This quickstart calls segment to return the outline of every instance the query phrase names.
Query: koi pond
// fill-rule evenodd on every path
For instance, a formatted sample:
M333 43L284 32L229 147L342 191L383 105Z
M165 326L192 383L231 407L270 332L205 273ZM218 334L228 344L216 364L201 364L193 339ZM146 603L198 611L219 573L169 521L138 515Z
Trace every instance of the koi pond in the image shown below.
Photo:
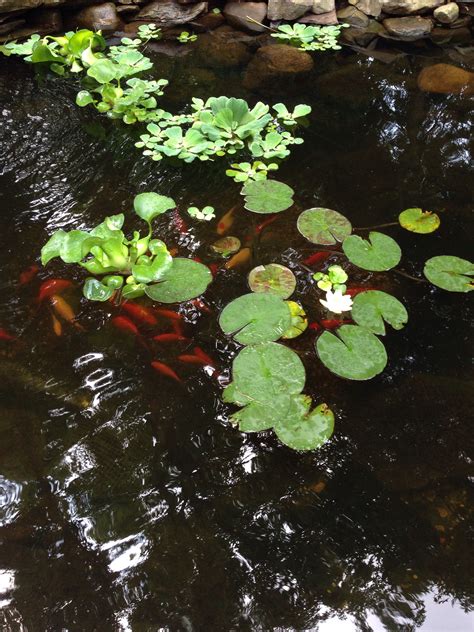
M207 161L149 160L157 146L133 126L108 119L92 107L76 107L77 85L59 75L39 73L16 57L0 57L1 258L0 573L0 628L7 631L314 630L320 632L383 631L469 632L474 624L473 546L472 293L430 283L425 261L444 255L472 261L472 100L458 95L429 95L417 89L419 70L441 59L401 54L381 61L345 51L321 55L305 81L273 85L258 96L244 87L241 69L204 64L199 56L154 51L152 76L170 81L158 104L185 119L192 98L237 97L250 103L286 103L282 115L291 129L291 109L302 103L312 108L295 134L304 144L291 143L291 154L269 178L285 184L284 189L257 195L239 167L228 177L229 163L250 159L212 156ZM130 301L117 300L117 277L85 286L86 270L61 261L55 248L41 258L41 249L56 231L120 231L122 220L128 248L139 251L147 221L157 239L146 243L127 289ZM302 369L304 381L293 391L304 410L310 395L320 435L302 438L279 420L285 388L275 389L272 402L253 410L250 390L266 389L264 373L245 365L237 382L235 359L256 349L254 342L285 349L279 361L289 383ZM394 296L392 309L375 319L361 344L367 351L338 364L331 349L337 330L353 332L368 319L361 296ZM179 277L180 303L169 289L144 292L149 266L170 255L193 262L207 271L188 298L185 288L197 280L187 268ZM436 230L405 230L397 219L403 210L431 210ZM168 208L150 212L142 193L166 195ZM370 233L376 264L366 264L368 229L384 233ZM310 209L333 209L323 220L301 213ZM281 297L249 291L276 284ZM258 296L268 321L260 323L253 297ZM89 92L81 97L84 106L96 99ZM282 300L291 296L290 317ZM104 259L89 265L94 274Z

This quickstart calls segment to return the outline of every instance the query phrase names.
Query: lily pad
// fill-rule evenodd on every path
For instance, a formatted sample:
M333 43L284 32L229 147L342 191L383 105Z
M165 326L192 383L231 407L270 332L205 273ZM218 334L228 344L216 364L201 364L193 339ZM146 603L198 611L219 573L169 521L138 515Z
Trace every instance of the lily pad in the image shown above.
M149 223L157 216L176 207L176 203L172 198L152 192L145 192L136 196L134 200L134 209L138 216Z
M343 251L351 262L360 268L372 271L385 271L394 267L400 262L401 256L401 249L395 240L388 236L382 233L373 231L369 233L369 239L366 240L356 235L351 235L345 239L342 245Z
M370 290L358 294L354 299L352 309L352 318L357 324L371 332L378 335L386 335L384 321L391 325L395 330L399 330L403 328L408 320L408 313L404 306L399 300L387 293L376 290Z
M212 280L212 275L208 267L190 259L180 258L174 258L171 266L159 283L147 286L144 292L153 300L164 303L174 303L186 301L197 297L203 294Z
M292 339L297 337L303 333L308 327L308 321L307 316L301 305L294 301L286 301L287 304L290 310L291 318L291 326L286 330L282 336L283 339Z
M231 416L231 421L238 425L240 432L259 432L270 429L280 420L284 420L290 410L291 397L285 393L273 395L271 404L264 402L252 401L243 408Z
M422 234L426 234L434 232L440 225L440 218L436 213L428 211L424 211L420 208L409 208L400 213L399 218L399 222L402 227L411 232Z
M309 412L311 404L311 398L302 394L292 398L290 408L288 413L284 420L277 422L274 427L275 432L282 443L295 450L313 450L318 448L330 438L334 430L334 415L327 405L323 403L316 407L313 411Z
M264 180L260 181L250 181L245 184L241 192L245 197L245 208L253 212L263 214L275 213L283 211L292 206L294 190L286 184L273 180Z
M236 237L232 236L228 236L220 239L215 242L211 245L211 249L216 253L222 256L222 257L226 257L239 251L241 247L241 241Z
M352 380L369 380L384 370L387 362L387 356L385 348L381 341L372 333L357 325L343 325L337 331L337 335L326 331L317 339L316 349L322 363L331 371L341 377Z
M291 316L287 304L281 299L271 294L257 294L251 293L237 298L225 307L220 316L219 323L225 334L233 334L236 341L245 345L277 340L287 330L291 323Z
M455 256L443 255L431 258L425 263L424 272L425 277L433 284L442 289L453 292L468 292L474 290L474 263Z
M346 239L352 233L352 226L349 220L344 216L338 212L330 209L322 208L312 208L302 212L298 218L297 223L297 228L302 235L312 243L324 245L333 245Z
M248 281L251 291L257 293L268 293L276 295L283 299L289 298L296 288L296 279L292 271L288 268L279 264L269 264L265 266L261 265L253 269L248 276Z

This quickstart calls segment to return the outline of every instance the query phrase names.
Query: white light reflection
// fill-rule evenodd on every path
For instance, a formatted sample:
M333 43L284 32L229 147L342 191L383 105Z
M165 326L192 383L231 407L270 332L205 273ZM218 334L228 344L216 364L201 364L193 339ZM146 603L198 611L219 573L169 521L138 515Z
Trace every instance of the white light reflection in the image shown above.
M108 567L113 572L121 572L126 571L137 566L146 560L149 541L143 533L134 534L120 540L113 540L100 546L100 551L106 551L110 561Z
M0 569L0 608L3 608L9 605L12 601L12 598L8 595L14 590L15 584L15 572L11 570Z

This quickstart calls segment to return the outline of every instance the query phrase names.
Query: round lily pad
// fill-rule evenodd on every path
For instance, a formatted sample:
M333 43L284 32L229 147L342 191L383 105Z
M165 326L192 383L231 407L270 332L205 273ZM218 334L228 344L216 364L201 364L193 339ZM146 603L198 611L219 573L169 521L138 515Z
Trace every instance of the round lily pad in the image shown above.
M290 408L287 415L283 420L276 423L274 427L275 432L282 443L295 450L313 450L318 448L330 438L334 430L334 415L326 404L321 404L309 413L311 398L302 394L292 398Z
M351 235L345 239L342 245L343 251L351 262L360 268L372 271L386 271L396 266L399 262L401 258L401 249L395 240L388 236L382 233L373 231L369 233L369 239L366 240L356 235Z
M425 263L424 272L425 277L433 284L442 289L453 292L468 292L474 290L474 263L455 256L443 255L431 258Z
M286 330L282 336L283 339L292 339L297 337L303 333L308 327L308 321L307 316L301 305L294 301L286 301L287 304L290 310L291 318L291 326Z
M159 283L146 286L145 293L153 300L164 303L173 303L187 301L203 294L212 280L212 275L208 267L190 259L180 258L174 258L171 266Z
M271 404L266 401L252 401L243 408L231 416L231 421L238 425L240 432L259 432L273 428L277 421L285 419L288 414L292 397L285 393L273 394Z
M343 378L354 380L369 380L384 370L387 362L387 356L385 348L381 341L372 333L357 325L343 325L337 331L337 335L326 330L317 340L316 349L321 361L330 371Z
M296 288L296 279L292 271L288 268L279 264L269 264L265 266L261 265L253 269L248 276L248 281L251 291L257 293L268 293L276 295L283 299L289 298Z
M427 234L435 231L440 225L440 218L436 213L428 211L424 211L420 208L409 208L400 213L399 218L399 222L402 227L411 232L422 234Z
M376 290L371 290L358 294L354 299L352 309L352 319L359 325L375 334L381 335L385 335L385 328L384 321L391 325L394 329L398 330L402 329L408 320L408 313L404 306L399 300L387 293Z
M248 181L243 187L241 192L245 197L245 208L256 213L265 214L281 212L292 206L294 190L286 184L273 180L263 180L261 181Z
M231 236L227 236L220 239L215 242L211 245L211 249L216 253L222 256L222 257L226 257L239 251L241 247L241 241L236 237Z
M233 334L236 341L242 344L253 344L277 340L287 330L291 323L291 316L287 304L281 299L271 294L258 294L252 293L237 298L224 308L219 319L219 323L225 334Z
M352 233L352 226L349 220L344 216L338 212L330 209L322 208L312 208L302 212L298 218L297 223L297 228L302 235L312 243L324 245L332 245L343 241Z

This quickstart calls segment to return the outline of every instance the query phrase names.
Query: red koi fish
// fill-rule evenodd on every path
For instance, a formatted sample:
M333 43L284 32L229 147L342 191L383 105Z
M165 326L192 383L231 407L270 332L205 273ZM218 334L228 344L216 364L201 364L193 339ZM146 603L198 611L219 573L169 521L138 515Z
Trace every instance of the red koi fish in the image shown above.
M130 319L125 316L117 316L111 319L112 325L124 332L135 335L135 336L139 336L139 332L136 326Z
M39 266L35 264L26 269L20 274L19 279L19 283L20 285L24 285L30 283L37 274L39 270Z
M216 231L220 235L224 235L229 231L232 226L234 222L234 214L237 207L232 207L229 211L224 214L219 220Z
M195 346L193 349L195 356L196 356L205 362L206 362L206 364L210 366L215 367L215 361L208 355L199 347Z
M211 264L207 264L207 266L210 270L213 277L215 277L219 271L220 267L219 264L215 263L209 263Z
M182 322L177 320L173 320L175 321L171 321L171 326L175 334L180 336L184 336L184 332Z
M328 253L324 251L319 251L311 255L302 261L303 264L309 266L314 265L318 263L320 263L324 261L329 257L331 253Z
M342 321L334 319L324 319L326 320L321 320L321 324L324 329L330 330L335 329L342 325L347 324L349 324L353 321L349 320L342 320Z
M163 333L155 336L154 335L152 339L157 342L160 343L186 342L190 339L182 335L175 333Z
M194 365L205 366L209 364L208 362L201 357L195 356L197 355L188 354L178 355L177 359L181 362Z
M154 312L160 316L161 316L169 320L180 321L183 319L183 316L179 313L171 310L159 308L154 308Z
M255 229L255 233L257 234L261 233L264 228L272 223L277 219L278 215L275 214L258 225Z
M314 330L318 331L322 329L322 328L320 324L316 322L313 322L308 325L308 329L313 330Z
M17 338L11 334L6 331L5 329L1 328L0 329L0 340L5 341L13 341L17 340Z
M50 303L56 316L60 317L62 319L75 327L83 332L84 328L76 321L76 316L72 308L67 301L58 295L54 295L50 297Z
M37 298L37 302L41 303L44 299L52 297L53 295L57 295L63 292L74 285L71 281L64 279L50 279L45 281L41 284Z
M361 293L372 290L376 290L378 288L366 287L354 287L352 288L347 288L345 294L349 295L349 296L353 297Z
M204 302L199 299L195 299L189 302L193 305L199 310L207 313L211 315L212 311Z
M181 379L174 370L167 365L161 362L157 361L152 361L151 365L153 369L162 375L169 377L180 383L182 383Z
M134 320L139 324L144 324L150 326L155 326L158 324L158 320L151 309L141 305L131 302L126 302L122 305L122 309Z
M182 234L184 234L188 232L188 227L186 223L182 218L178 210L179 209L174 209L173 214L173 220L176 227L178 231Z

